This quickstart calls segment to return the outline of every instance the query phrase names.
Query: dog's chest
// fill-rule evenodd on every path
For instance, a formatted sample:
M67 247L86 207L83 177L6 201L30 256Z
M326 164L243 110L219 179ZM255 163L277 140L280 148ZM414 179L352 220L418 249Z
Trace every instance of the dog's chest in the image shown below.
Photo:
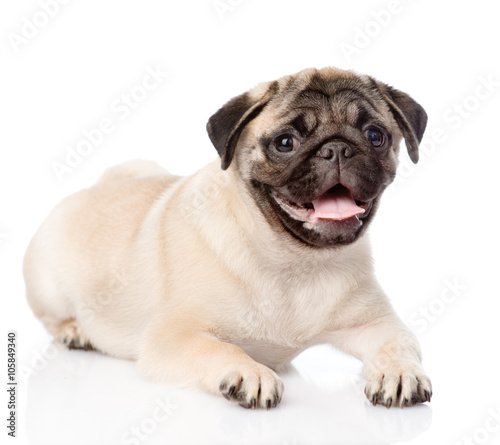
M314 338L330 326L331 320L339 301L346 294L346 289L339 280L331 279L320 281L305 280L302 282L292 279L288 282L280 280L276 280L253 290L252 294L245 299L247 303L241 309L239 328L239 333L243 341L255 341L292 348L302 348L314 342Z

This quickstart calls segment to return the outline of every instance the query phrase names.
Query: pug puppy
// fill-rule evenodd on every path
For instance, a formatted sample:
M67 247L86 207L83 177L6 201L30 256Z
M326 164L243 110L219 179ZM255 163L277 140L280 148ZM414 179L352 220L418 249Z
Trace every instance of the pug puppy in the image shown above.
M220 155L222 168L217 160L188 178L170 175L153 162L134 161L109 169L95 186L68 197L52 211L31 242L25 256L24 269L28 300L33 310L54 337L72 348L93 348L115 357L137 360L144 374L155 380L182 385L197 385L248 408L272 408L281 403L284 386L276 373L308 346L327 343L362 360L367 381L365 392L370 403L403 407L431 400L431 383L421 366L421 354L416 338L396 315L374 276L366 230L377 210L382 193L395 177L400 142L404 136L410 158L416 163L427 118L424 109L408 95L365 75L333 68L308 69L261 85L229 101L209 119L207 127L210 139Z

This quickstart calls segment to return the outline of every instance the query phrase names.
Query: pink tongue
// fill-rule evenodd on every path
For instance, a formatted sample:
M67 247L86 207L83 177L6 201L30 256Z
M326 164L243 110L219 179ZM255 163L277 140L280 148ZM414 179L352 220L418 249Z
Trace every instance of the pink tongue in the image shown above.
M336 187L332 192L323 194L318 198L312 201L314 208L314 218L333 219L339 220L346 219L365 212L363 208L357 206L349 190L343 187Z

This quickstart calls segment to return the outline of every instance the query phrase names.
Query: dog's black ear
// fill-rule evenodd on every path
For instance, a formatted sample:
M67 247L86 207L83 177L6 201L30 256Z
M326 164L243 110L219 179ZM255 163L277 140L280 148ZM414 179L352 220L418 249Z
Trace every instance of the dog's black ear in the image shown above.
M210 139L218 152L222 162L221 166L223 170L228 168L233 158L238 139L245 126L259 114L267 104L277 90L277 83L274 82L269 84L263 95L260 98L256 99L248 92L233 98L228 102L211 117L207 124L207 131Z
M380 82L375 81L379 92L387 103L397 123L403 134L410 159L416 164L419 158L418 146L422 139L427 123L427 114L421 105L420 105L407 94Z

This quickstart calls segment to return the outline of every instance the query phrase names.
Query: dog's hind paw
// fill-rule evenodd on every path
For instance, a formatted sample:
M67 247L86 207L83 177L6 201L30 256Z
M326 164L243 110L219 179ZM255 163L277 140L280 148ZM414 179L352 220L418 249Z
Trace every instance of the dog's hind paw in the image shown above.
M95 350L91 343L88 337L83 333L75 320L70 320L65 322L60 325L60 334L58 340L59 340L70 349L82 349L86 351Z

